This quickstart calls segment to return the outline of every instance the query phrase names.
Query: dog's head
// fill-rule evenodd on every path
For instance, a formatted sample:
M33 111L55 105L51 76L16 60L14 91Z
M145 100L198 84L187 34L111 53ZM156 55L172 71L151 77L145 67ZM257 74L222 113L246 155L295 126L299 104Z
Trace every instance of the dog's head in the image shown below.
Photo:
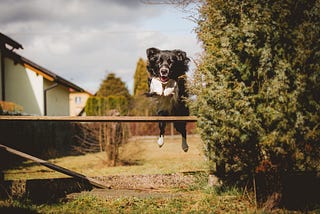
M170 79L174 79L175 80L180 76L185 74L188 70L188 64L190 60L186 55L186 52L179 50L160 50L156 48L150 48L146 50L148 61L147 69L150 74L151 77L159 77L159 78L162 82L166 82Z

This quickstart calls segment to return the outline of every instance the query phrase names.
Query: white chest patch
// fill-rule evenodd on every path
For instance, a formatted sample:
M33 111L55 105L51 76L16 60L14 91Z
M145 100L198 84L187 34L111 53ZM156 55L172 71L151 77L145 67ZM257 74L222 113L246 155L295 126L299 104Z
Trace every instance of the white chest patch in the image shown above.
M178 86L176 81L171 79L167 82L165 83L161 82L158 78L152 78L150 85L150 93L155 93L160 96L155 96L157 103L158 110L164 110L170 112L173 108L178 99Z
M165 83L161 82L158 78L152 78L150 86L150 93L155 93L161 96L167 96L174 95L176 90L177 90L177 83L176 81L171 79Z

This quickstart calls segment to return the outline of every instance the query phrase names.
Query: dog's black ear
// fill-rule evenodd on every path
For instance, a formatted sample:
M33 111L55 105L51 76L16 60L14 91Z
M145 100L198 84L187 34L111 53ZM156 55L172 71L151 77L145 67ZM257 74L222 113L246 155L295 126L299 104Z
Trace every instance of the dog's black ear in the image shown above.
M184 64L182 65L188 66L188 64L190 61L191 60L187 57L187 53L181 50L174 50L175 53L177 57L178 61L182 62Z
M156 54L160 52L160 50L156 48L155 48L151 47L153 48L148 48L146 51L147 56L149 60Z
M175 53L177 57L178 61L184 61L185 64L188 64L190 60L187 56L186 52L185 52L181 50L174 50Z

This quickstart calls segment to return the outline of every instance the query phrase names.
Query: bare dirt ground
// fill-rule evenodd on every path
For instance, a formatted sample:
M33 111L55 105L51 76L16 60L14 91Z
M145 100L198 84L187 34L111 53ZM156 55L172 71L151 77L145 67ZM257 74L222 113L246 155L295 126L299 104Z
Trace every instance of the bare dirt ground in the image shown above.
M123 175L109 176L98 179L109 186L113 189L151 189L182 188L186 188L195 182L195 179L193 175L185 175L181 173L177 173L173 174L139 175Z
M112 198L134 197L139 198L168 198L185 196L188 192L181 192L181 190L187 189L197 181L195 175L190 174L186 175L182 173L176 173L174 174L170 174L162 175L164 174L150 175L122 175L102 177L95 178L101 181L111 187L108 189L95 189L79 193L73 193L67 196L68 199L72 199L80 196L84 194L89 195L100 198L104 200Z

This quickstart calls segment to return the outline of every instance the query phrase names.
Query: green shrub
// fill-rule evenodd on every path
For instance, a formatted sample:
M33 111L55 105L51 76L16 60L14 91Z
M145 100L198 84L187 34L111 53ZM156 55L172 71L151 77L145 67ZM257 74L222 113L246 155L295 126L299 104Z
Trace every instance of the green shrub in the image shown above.
M258 174L264 174L275 180L285 174L297 171L320 171L320 82L320 45L319 41L320 29L320 0L311 1L299 0L271 1L208 0L203 2L200 12L200 17L197 30L198 38L202 41L204 52L196 71L193 84L190 90L197 98L195 102L190 102L193 111L199 118L198 124L212 171L216 171L215 164L225 166L226 174L220 174L220 178L231 181L242 181L246 183Z
M88 98L85 108L86 115L89 116L106 116L110 110L117 110L122 115L126 115L128 111L129 105L128 100L126 97L122 96L118 96L110 95L111 96L103 97L99 97L95 96Z

